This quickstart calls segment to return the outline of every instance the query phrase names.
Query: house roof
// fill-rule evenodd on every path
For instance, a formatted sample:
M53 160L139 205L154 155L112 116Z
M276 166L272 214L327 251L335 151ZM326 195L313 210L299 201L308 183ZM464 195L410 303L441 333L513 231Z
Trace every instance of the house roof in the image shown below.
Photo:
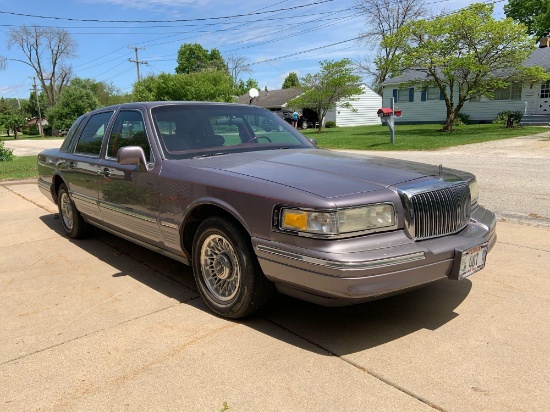
M250 104L261 107L271 109L280 109L286 107L287 102L302 94L302 89L298 88L288 88L290 89L272 90L267 92L265 91L260 91L258 97L254 98L251 103L248 93L241 96L237 99L237 103L246 104Z
M538 48L534 50L531 54L526 60L524 64L527 67L540 66L544 68L545 70L550 71L550 47L546 47L542 48Z
M550 47L543 48L537 48L533 50L533 51L525 61L524 66L528 67L539 66L543 67L545 70L550 71ZM408 70L402 74L391 78L386 80L383 84L384 85L398 84L413 81L418 81L426 79L426 75L421 72L413 70Z

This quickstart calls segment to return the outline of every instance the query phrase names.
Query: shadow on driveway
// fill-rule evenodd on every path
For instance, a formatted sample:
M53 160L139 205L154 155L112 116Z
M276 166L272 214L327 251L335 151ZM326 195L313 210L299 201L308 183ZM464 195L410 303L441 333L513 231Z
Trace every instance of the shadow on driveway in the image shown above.
M457 281L442 280L407 293L353 306L330 308L319 306L285 296L279 295L269 307L254 317L237 322L274 338L309 351L321 349L323 354L340 356L359 352L391 342L423 329L436 330L454 319L457 315L454 311L469 294L472 284L469 280ZM90 239L80 240L68 240L120 271L114 277L129 276L152 289L185 304L209 311L198 295L191 268L185 265L127 241L96 228ZM119 258L121 253L154 270L156 274L145 271L141 273L127 271ZM50 214L40 217L44 224L63 237L61 223ZM113 247L113 253L106 254L92 244L98 241Z

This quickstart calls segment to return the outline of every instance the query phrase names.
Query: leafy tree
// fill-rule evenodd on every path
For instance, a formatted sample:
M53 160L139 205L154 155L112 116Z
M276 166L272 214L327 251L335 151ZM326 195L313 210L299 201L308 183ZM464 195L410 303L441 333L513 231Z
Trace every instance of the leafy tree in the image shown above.
M234 91L232 78L225 72L217 71L202 72L187 74L174 74L162 73L157 76L149 76L134 84L133 93L133 101L168 101L172 100L205 101L229 102L233 100L233 93Z
M204 71L227 71L227 67L225 62L218 49L212 49L210 52L197 43L191 44L186 43L181 46L178 51L177 62L178 64L175 70L177 74L187 74Z
M36 117L37 119L39 115L38 110L38 106L35 92L32 90L29 96L29 99L22 102L22 108L25 113L31 118ZM43 93L38 93L38 100L40 105L41 113L42 114L48 109L47 96Z
M365 17L367 25L366 29L360 33L360 42L372 48L377 48L376 56L372 62L369 57L360 57L355 63L360 70L372 78L372 87L377 93L382 94L382 84L398 70L398 47L394 44L390 45L381 43L388 36L394 34L404 25L425 15L426 11L424 0L356 0L356 6Z
M320 72L315 74L308 74L301 79L301 83L304 93L296 98L288 102L288 107L298 107L315 109L320 119L319 126L319 131L321 131L326 114L339 100L343 107L354 109L349 101L354 100L353 96L362 93L362 89L360 85L361 77L353 73L352 62L348 59L343 59L339 61L327 61L320 62L321 68ZM341 102L342 100L348 100L348 102Z
M293 88L298 88L300 87L300 83L297 74L294 72L290 72L286 77L283 83L282 88L282 89Z
M513 19L517 22L524 24L527 28L527 33L530 35L534 35L538 38L540 38L550 30L550 0L509 0L508 3L504 5L504 9L506 16Z
M398 49L402 69L414 70L418 75L418 80L409 82L410 86L426 87L430 86L438 87L444 98L447 111L443 131L452 131L453 122L467 100L484 95L490 96L495 90L509 86L511 82L527 80L536 81L548 78L541 67L527 68L521 65L532 51L532 41L524 31L524 26L516 23L509 19L497 20L492 17L493 4L474 4L455 13L430 20L420 20L412 22L398 30L396 34L387 37L384 41L385 46Z
M89 89L75 85L69 85L64 91L56 105L46 111L46 117L50 125L55 129L65 129L70 127L78 117L86 113L99 107L99 103L93 92Z
M238 84L236 88L235 94L239 96L240 96L248 92L251 88L255 88L259 90L259 86L257 81L255 79L249 78L246 82L246 83L241 79Z
M21 126L25 124L26 119L22 112L18 107L17 99L8 99L0 98L0 125L6 128L9 137L10 131L14 131L14 138L17 139L18 137L18 133L17 129Z
M9 34L8 47L17 46L23 53L26 59L18 59L10 58L10 60L21 62L31 67L35 72L42 89L46 95L49 105L52 106L56 103L58 97L70 79L71 73L71 68L65 65L66 60L74 56L76 45L69 32L63 29L33 26L32 27L22 26L18 28L11 28Z
M70 87L76 87L90 90L94 94L98 101L100 107L121 103L125 101L130 101L128 97L125 99L118 88L111 83L107 83L87 78L73 78L70 83Z

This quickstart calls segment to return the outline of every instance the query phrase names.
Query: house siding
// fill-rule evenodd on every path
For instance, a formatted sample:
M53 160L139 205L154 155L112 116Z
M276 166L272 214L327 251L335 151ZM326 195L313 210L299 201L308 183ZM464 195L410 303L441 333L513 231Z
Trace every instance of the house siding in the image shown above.
M377 114L377 110L382 106L382 97L367 86L363 84L363 94L354 96L357 100L349 101L356 111L355 112L349 109L343 107L340 103L336 105L336 107L328 111L326 117L326 121L334 121L338 127L365 125L380 125L381 121Z
M536 113L540 84L535 84L525 83L522 87L522 95L520 100L501 100L483 99L478 102L466 102L462 108L461 112L469 116L470 120L474 122L491 122L496 118L498 113L509 110L525 112L527 107L527 114L532 114ZM400 123L438 123L443 124L446 119L446 106L444 100L426 100L421 89L415 89L413 101L405 102L396 102L395 106L402 110L402 117L394 119ZM390 84L383 87L383 107L391 107L391 98L396 93L393 91L398 89L398 85L394 84ZM455 96L459 95L456 88Z

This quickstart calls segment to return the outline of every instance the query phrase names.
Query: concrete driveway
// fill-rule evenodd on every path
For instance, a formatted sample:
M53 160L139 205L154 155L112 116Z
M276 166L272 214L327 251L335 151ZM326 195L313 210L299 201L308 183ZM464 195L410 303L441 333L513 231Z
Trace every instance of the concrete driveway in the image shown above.
M0 410L51 410L220 411L225 401L233 411L298 411L431 410L546 411L550 405L550 319L550 274L550 232L549 228L499 221L499 240L489 257L486 269L461 282L443 281L407 294L348 308L323 308L281 296L264 314L236 323L213 316L198 297L189 268L101 231L88 240L73 241L62 236L60 221L54 218L55 206L38 192L35 182L25 181L0 185L0 326Z

